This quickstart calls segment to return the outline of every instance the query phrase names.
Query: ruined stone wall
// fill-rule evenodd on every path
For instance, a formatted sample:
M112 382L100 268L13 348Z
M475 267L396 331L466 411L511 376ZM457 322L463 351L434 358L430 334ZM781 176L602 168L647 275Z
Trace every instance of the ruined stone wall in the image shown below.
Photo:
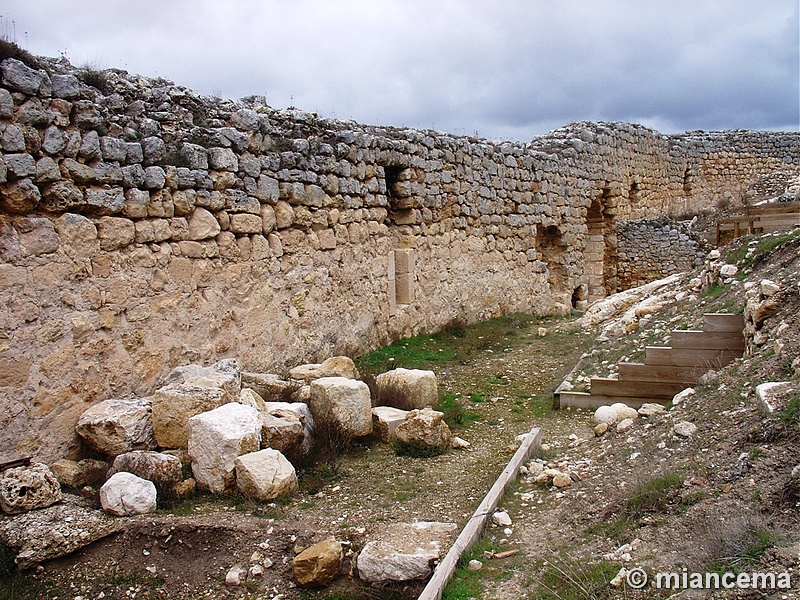
M568 311L589 289L589 271L597 273L593 295L608 293L639 277L635 272L619 280L613 261L627 242L617 236L618 224L667 214L681 215L710 208L720 190L775 171L798 171L799 135L744 132L666 136L636 125L578 123L525 143L496 142L416 130L366 126L295 111L275 111L255 97L236 102L201 97L185 88L116 71L86 72L47 58L38 70L8 58L0 66L0 324L0 409L4 448L53 459L74 441L73 425L92 401L151 393L175 365L236 356L249 371L283 371L292 365L340 353L356 355L403 336L437 329L455 318L470 322L513 311L552 313ZM587 253L590 226L599 252Z

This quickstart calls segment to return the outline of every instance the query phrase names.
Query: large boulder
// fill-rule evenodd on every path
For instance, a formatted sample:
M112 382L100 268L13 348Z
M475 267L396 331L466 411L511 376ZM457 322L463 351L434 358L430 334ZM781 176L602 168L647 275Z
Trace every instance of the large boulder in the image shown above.
M445 451L451 447L452 441L452 432L444 421L444 414L427 407L421 410L413 410L408 413L405 421L396 428L395 433L398 441L413 446L422 446Z
M271 411L258 413L261 426L261 447L274 449L291 456L301 451L305 439L304 418L299 414L289 409L275 409Z
M32 510L47 507L61 500L61 490L59 482L55 476L45 464L33 462L29 465L11 468L0 473L0 509L7 514L15 514L22 513Z
M294 576L298 583L303 586L312 586L319 587L327 585L340 574L342 568L343 552L341 544L331 537L304 550L294 558L292 565Z
M235 481L235 459L239 456L260 450L260 426L257 409L237 403L229 403L212 410L191 417L188 422L189 428L188 453L192 461L192 470L197 483L213 493L222 493L233 488Z
M438 401L438 392L436 376L433 371L425 370L397 368L378 375L376 379L378 404L406 410L421 409L427 406L434 406Z
M372 583L425 579L431 574L432 564L441 559L442 549L458 529L455 523L424 522L415 523L396 523L388 525L377 537L366 544L358 556L357 565L359 576L362 580Z
M139 477L153 482L162 493L171 489L174 485L182 480L182 464L179 458L173 455L155 452L143 451L134 451L117 456L114 461L108 473L109 477L120 472L131 473Z
M317 426L330 426L339 429L342 433L355 437L368 436L372 431L372 421L371 402L369 388L364 382L342 377L324 377L311 382L310 391L310 408Z
M396 439L396 430L399 425L404 422L409 412L407 411L387 406L379 406L372 409L373 425L373 432L383 443L393 443Z
M239 365L237 359L225 359L206 367L195 364L191 364L177 367L167 375L164 382L166 386L173 383L186 384L198 387L223 388L232 398L237 398L241 389L241 377Z
M226 390L219 388L202 387L184 383L173 383L157 390L153 396L152 409L152 416L153 428L156 441L161 448L187 448L189 433L188 421L191 417L214 409L230 402L232 398Z
M102 509L107 513L117 516L128 516L155 512L157 505L157 492L155 486L152 482L127 472L120 472L111 476L100 489L100 500Z
M107 462L94 459L83 459L78 461L74 461L67 459L61 459L50 464L50 469L62 486L74 488L79 488L105 481L109 467Z
M247 498L264 502L296 491L298 487L298 482L295 469L280 451L270 448L239 456L234 460L237 489Z
M344 377L350 379L359 379L359 374L354 363L349 357L343 356L337 356L329 358L320 364L311 364L301 365L290 370L288 375L290 379L308 382L317 379L325 377Z
M106 455L113 456L134 450L150 450L156 446L152 421L152 397L145 398L111 399L103 401L87 409L80 417L76 426L76 431L90 448Z

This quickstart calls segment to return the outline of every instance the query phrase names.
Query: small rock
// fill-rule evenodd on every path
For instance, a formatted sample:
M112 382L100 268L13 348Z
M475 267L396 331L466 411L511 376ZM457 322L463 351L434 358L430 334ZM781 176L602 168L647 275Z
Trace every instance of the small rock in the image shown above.
M241 566L238 565L233 567L227 572L225 581L227 586L242 586L245 584L248 570Z
M609 583L612 587L617 588L621 586L623 582L627 579L627 572L628 572L626 568L622 567L617 574Z
M596 423L605 423L608 425L612 425L616 423L618 418L617 413L611 406L599 406L596 410L594 414L594 419Z
M482 569L484 564L480 561L474 559L469 561L467 568L471 571L478 571Z
M250 578L260 577L264 575L265 569L261 564L255 564L257 565L252 565L249 569L248 573Z
M126 516L149 513L156 511L157 492L154 483L127 472L120 472L111 476L107 482L100 488L100 496L101 506L104 511L115 516Z
M328 584L340 574L342 566L343 553L341 544L331 537L304 550L293 559L292 567L295 578L301 586L324 586Z
M609 427L608 423L602 422L596 425L594 429L594 435L598 437L602 436L604 434L608 431Z
M687 438L691 437L697 430L697 426L689 421L682 421L674 425L673 431L675 435L682 437Z
M452 441L452 447L455 449L465 449L471 447L471 443L459 437L455 436Z
M686 388L674 396L672 402L676 406L681 404L695 395L695 390L692 388Z
M760 283L761 294L765 297L769 298L777 294L780 290L780 286L776 283L768 279L763 279Z
M665 412L666 410L664 406L660 404L656 403L645 403L639 408L638 413L640 416L644 416L648 417Z
M502 527L506 527L512 525L512 521L509 515L506 511L497 511L492 515L492 519L493 523L497 525Z
M634 423L632 419L626 418L619 422L616 426L616 430L620 432L625 431L631 428Z
M572 484L572 480L570 476L563 473L558 473L553 479L553 485L558 488L564 488L569 486Z

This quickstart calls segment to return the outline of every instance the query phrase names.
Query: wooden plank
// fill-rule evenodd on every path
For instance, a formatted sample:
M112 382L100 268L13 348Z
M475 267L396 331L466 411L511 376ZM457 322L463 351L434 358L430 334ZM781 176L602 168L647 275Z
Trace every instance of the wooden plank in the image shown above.
M637 409L646 403L665 403L672 399L667 400L663 399L611 396L598 395L579 392L561 392L559 400L560 408L596 409L597 407L605 405L611 405L620 402Z
M622 362L618 364L620 380L641 381L661 381L671 383L675 383L694 384L698 382L700 376L708 370L695 365L687 366L663 365L651 365L639 363Z
M435 569L434 573L419 596L417 600L440 600L444 589L455 571L459 560L464 552L468 550L481 536L488 520L495 511L509 484L516 480L520 467L525 463L529 461L533 454L541 452L541 429L535 427L528 434L508 464L502 472L471 517L449 551Z
M628 397L672 399L673 396L687 387L685 384L656 381L629 381L616 379L592 378L590 382L590 390L593 395Z
M695 349L744 350L744 340L742 334L734 334L726 332L708 332L693 330L673 330L671 336L671 344L674 349Z
M742 355L741 351L705 349L677 349L670 347L650 347L645 348L645 364L652 365L695 366L711 369L716 369L731 363Z
M703 317L703 332L724 332L742 334L745 325L743 314L713 313L706 313Z

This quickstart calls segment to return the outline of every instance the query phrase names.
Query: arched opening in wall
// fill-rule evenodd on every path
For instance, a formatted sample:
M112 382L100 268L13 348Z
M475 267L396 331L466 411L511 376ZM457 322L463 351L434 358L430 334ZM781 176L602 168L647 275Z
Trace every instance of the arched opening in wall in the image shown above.
M563 237L561 232L557 226L552 225L540 230L537 236L537 252L541 260L546 263L549 273L549 281L552 291L559 292L566 291L567 275L563 260L564 246Z
M587 233L584 249L584 256L585 270L588 288L586 297L589 302L606 296L617 291L616 234L614 227L614 220L609 210L609 204L613 204L613 195L610 188L604 188L601 197L593 199L586 216Z

